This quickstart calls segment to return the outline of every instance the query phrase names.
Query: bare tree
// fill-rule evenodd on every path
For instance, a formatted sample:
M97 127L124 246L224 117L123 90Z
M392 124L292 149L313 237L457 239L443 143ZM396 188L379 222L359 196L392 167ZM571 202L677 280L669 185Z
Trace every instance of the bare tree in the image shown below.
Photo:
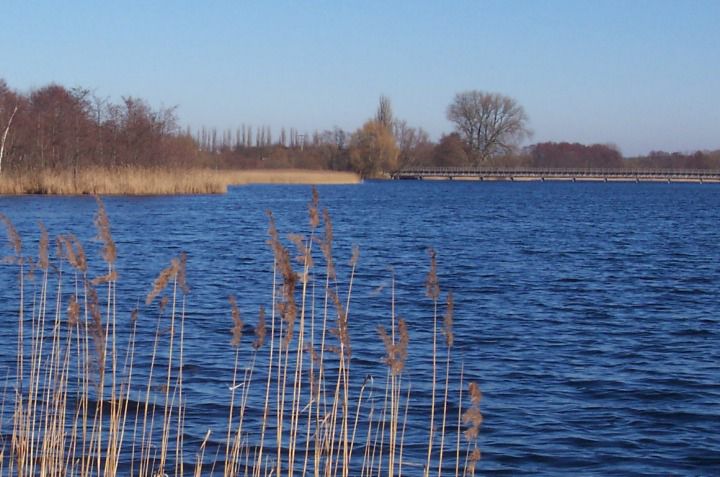
M399 149L398 166L401 168L416 165L418 160L417 153L419 148L430 144L430 139L428 133L421 128L410 127L405 120L394 120L393 127L393 132L396 143Z
M375 121L387 128L391 131L393 123L393 115L391 103L390 99L387 96L381 95L379 99L377 111Z
M222 150L230 149L232 145L232 133L230 129L225 129L223 133Z
M18 110L18 106L16 105L13 110L10 116L6 126L3 133L2 138L0 142L0 174L2 171L2 161L4 154L6 141L14 118Z
M456 125L456 129L467 143L472 155L472 161L474 165L498 155L510 153L516 145L531 134L527 126L528 118L523 108L512 98L496 93L490 93L474 90L456 94L447 111L447 118Z
M272 144L272 133L271 128L269 125L265 127L265 142L264 146L269 148Z

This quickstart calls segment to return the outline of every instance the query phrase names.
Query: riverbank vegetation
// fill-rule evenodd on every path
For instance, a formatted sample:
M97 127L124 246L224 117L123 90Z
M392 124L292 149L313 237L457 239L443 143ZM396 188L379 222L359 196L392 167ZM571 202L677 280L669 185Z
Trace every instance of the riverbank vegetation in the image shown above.
M184 253L171 261L157 276L142 305L118 295L117 250L103 203L99 199L96 219L102 262L96 264L75 236L59 234L53 242L41 224L38 254L27 254L21 238L8 218L0 214L9 238L5 263L17 277L17 311L15 324L17 343L14 369L8 372L1 401L0 475L149 476L176 475L273 476L422 475L474 476L480 457L478 438L482 420L480 387L464 374L453 350L453 298L441 290L434 251L430 253L424 301L427 328L419 331L432 339L432 377L419 384L407 359L416 334L396 312L393 281L390 308L378 320L377 339L384 344L385 354L377 356L377 375L369 374L354 361L351 327L355 304L352 292L360 261L358 249L353 251L349 266L337 266L333 253L333 230L329 212L321 210L314 190L304 235L291 235L287 246L269 213L269 244L275 257L267 272L267 306L241 311L230 287L222 291L229 296L226 316L211 325L230 330L224 345L204 344L202 351L188 349L187 334L193 315ZM208 422L208 396L199 402L187 386L186 365L198 352L207 353L211 345L226 347L224 397L214 396L212 405L227 412L223 423ZM427 408L431 420L408 421L408 406ZM431 396L429 403L416 396Z
M70 195L170 195L195 194L221 194L227 192L227 188L232 185L263 184L354 184L360 181L359 176L353 172L337 171L284 169L232 170L222 170L206 168L173 168L129 166L112 168L93 167L83 168L76 171L58 170L40 170L33 174L6 173L0 176L0 194L10 195L31 194Z
M51 84L25 93L13 90L0 78L0 176L13 175L20 182L33 181L38 174L50 178L57 175L79 177L88 169L112 171L105 181L113 181L114 171L129 168L179 170L182 177L201 177L190 170L293 169L354 172L364 178L382 177L399 168L425 166L463 166L667 169L720 169L720 150L685 153L652 152L644 157L627 158L612 144L587 145L563 142L544 142L521 147L531 136L528 117L521 105L506 95L476 91L459 92L448 106L447 117L456 129L433 142L426 131L394 116L389 97L381 96L374 115L353 132L337 127L325 130L304 131L291 127L273 131L269 126L244 123L233 129L202 128L181 128L175 106L154 108L144 99L125 97L115 102L83 88L72 88ZM214 188L202 181L184 189L187 194ZM45 189L66 190L64 185ZM178 184L165 190L180 190Z

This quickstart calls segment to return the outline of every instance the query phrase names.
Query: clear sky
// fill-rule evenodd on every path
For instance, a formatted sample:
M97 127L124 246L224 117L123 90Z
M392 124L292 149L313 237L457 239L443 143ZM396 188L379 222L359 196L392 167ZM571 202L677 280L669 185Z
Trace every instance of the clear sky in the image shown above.
M599 0L549 1L533 0L463 1L187 1L151 0L145 1L3 0L0 9L0 77L22 92L54 82L67 86L81 86L118 101L123 94L144 98L154 106L177 106L182 125L234 128L242 124L269 125L276 136L281 126L306 132L338 126L353 131L374 114L379 95L390 97L396 116L427 130L434 139L453 129L444 114L455 93L472 89L497 92L513 97L526 109L534 135L529 142L558 141L616 144L626 156L655 150L682 151L720 148L720 0Z

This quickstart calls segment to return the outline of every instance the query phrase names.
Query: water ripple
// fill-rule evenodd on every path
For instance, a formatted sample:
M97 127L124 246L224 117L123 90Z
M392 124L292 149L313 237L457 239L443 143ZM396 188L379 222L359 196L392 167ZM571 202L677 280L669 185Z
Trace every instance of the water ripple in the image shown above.
M355 187L320 187L321 201L333 217L341 291L344 287L353 243L360 245L361 255L350 313L355 364L361 375L384 376L382 343L377 339L376 325L389 323L391 277L395 277L397 309L407 320L411 335L410 368L414 397L410 405L406 449L409 473L423 462L431 373L432 304L423 296L429 246L438 250L440 287L455 294L456 358L464 363L465 379L478 379L484 394L480 472L485 475L720 475L720 305L720 186L678 184L510 184L371 182ZM119 316L128 317L135 305L142 304L154 277L180 250L188 253L189 298L186 343L187 442L199 445L210 424L219 430L209 447L220 447L232 376L228 295L235 294L244 317L253 324L259 306L271 303L272 257L267 245L265 209L273 210L281 234L305 231L308 186L252 186L232 189L221 197L106 198L119 255ZM73 232L87 244L89 256L100 255L92 223L95 205L91 198L0 197L0 211L10 217L31 248L38 235L36 221L43 220L52 234ZM15 269L5 264L1 269L0 372L11 371L14 361ZM141 307L139 326L150 334L156 325L157 309ZM250 401L247 421L258 422L262 406ZM138 360L148 360L152 340L140 341ZM447 405L457 410L457 399L452 395ZM459 374L453 370L452 382L459 383ZM145 396L137 395L132 403L142 403Z

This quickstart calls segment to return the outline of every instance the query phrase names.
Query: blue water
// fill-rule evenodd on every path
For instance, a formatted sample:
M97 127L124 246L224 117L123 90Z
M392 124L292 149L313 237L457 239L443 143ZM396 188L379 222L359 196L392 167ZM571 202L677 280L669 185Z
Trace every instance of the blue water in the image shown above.
M483 392L480 475L720 475L720 190L720 186L691 184L368 182L359 186L320 186L321 206L329 209L335 229L335 253L342 288L346 283L353 243L361 248L350 311L353 363L358 373L384 379L383 349L376 332L377 324L389 325L392 281L395 277L397 311L410 325L409 379L413 382L406 453L407 463L422 463L428 422L432 307L424 289L429 247L437 249L441 293L455 293L455 337L453 382L459 382L458 367L462 361L466 380L477 380ZM229 345L231 324L227 295L236 294L244 318L253 323L260 304L271 307L272 255L267 244L267 210L273 210L281 234L307 231L308 186L249 186L231 189L225 196L137 198L105 198L119 255L119 314L126 317L137 303L142 304L155 276L181 251L188 252L188 280L191 290L187 303L186 344L187 442L199 442L210 425L221 442L234 354ZM43 221L52 234L74 233L84 241L92 258L100 255L92 221L96 206L93 198L0 197L0 210L14 222L31 254L38 235L36 221ZM13 374L17 290L14 265L1 265L0 274L1 321L0 358L4 373ZM141 326L153 331L153 308L141 308Z

